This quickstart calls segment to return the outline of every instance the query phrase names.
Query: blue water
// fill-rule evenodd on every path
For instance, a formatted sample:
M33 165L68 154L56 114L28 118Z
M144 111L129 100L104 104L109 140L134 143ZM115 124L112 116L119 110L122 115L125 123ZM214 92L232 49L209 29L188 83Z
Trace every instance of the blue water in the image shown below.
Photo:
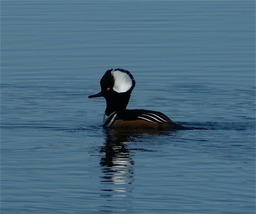
M1 213L197 213L255 213L255 14L255 2L246 0L236 1L171 1L157 0L119 1L115 0L105 1L80 0L72 1L27 0L21 1L1 1ZM105 105L104 99L89 100L86 96L100 91L99 80L107 69L118 67L130 70L137 82L128 108L141 108L157 110L165 113L174 121L188 127L197 127L203 129L184 130L159 133L105 131L101 126Z

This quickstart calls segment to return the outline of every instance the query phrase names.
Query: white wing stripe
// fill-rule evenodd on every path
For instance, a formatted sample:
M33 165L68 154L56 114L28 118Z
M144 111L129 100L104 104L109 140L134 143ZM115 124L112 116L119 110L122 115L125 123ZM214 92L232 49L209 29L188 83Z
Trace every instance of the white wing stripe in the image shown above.
M146 117L147 117L157 122L162 123L162 121L150 115L144 114L142 115Z
M115 113L113 113L107 117L106 115L104 120L105 120L104 126L111 127L111 125L112 125L114 121L116 116L117 116L117 113L113 112Z
M153 113L148 113L146 114L142 114L143 117L148 119L149 120L160 123L164 123L168 122L168 121L160 116Z
M138 118L143 120L151 122L156 123L156 122L147 118L140 116L138 116Z
M109 127L113 124L114 121L116 116L118 115L116 114L112 117L111 121L106 125Z
M153 113L148 113L151 115L159 119L163 122L169 122L167 120L162 117L160 117L160 116Z

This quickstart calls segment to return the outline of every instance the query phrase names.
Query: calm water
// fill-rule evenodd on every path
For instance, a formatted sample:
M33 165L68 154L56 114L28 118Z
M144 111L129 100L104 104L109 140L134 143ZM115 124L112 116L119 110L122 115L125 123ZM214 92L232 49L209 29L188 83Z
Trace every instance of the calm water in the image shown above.
M18 1L1 1L2 26L1 77L1 213L197 213L255 213L255 50L254 1L165 1L157 0L119 1L115 0L105 1L30 0ZM131 70L137 82L129 107L150 109L162 111L175 121L189 127L199 127L205 130L189 130L160 133L135 133L106 131L101 126L105 103L103 99L88 100L86 96L99 91L99 81L105 70L119 67Z

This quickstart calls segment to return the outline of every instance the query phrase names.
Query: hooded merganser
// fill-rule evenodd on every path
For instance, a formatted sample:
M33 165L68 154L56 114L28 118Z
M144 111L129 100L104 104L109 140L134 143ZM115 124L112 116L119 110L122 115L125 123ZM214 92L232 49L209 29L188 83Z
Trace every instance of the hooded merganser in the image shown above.
M167 128L172 129L183 129L184 127L180 125L175 123L169 118L161 112L141 109L128 110L126 107L129 101L131 93L135 86L135 81L132 75L129 71L122 69L111 69L106 71L106 72L100 80L101 90L100 92L94 95L90 95L89 98L102 97L106 98L106 108L103 122L105 127L129 128L156 129L163 129Z

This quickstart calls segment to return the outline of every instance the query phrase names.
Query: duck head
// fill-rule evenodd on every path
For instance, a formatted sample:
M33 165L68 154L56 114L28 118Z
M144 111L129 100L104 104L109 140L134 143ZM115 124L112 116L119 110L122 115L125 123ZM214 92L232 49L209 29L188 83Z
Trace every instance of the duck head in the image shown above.
M131 94L132 91L135 86L135 81L132 75L129 71L122 69L111 69L106 71L106 72L100 80L101 90L99 93L92 95L89 96L89 98L104 97L106 100L106 108L105 112L107 116L114 112L125 110L128 104Z

